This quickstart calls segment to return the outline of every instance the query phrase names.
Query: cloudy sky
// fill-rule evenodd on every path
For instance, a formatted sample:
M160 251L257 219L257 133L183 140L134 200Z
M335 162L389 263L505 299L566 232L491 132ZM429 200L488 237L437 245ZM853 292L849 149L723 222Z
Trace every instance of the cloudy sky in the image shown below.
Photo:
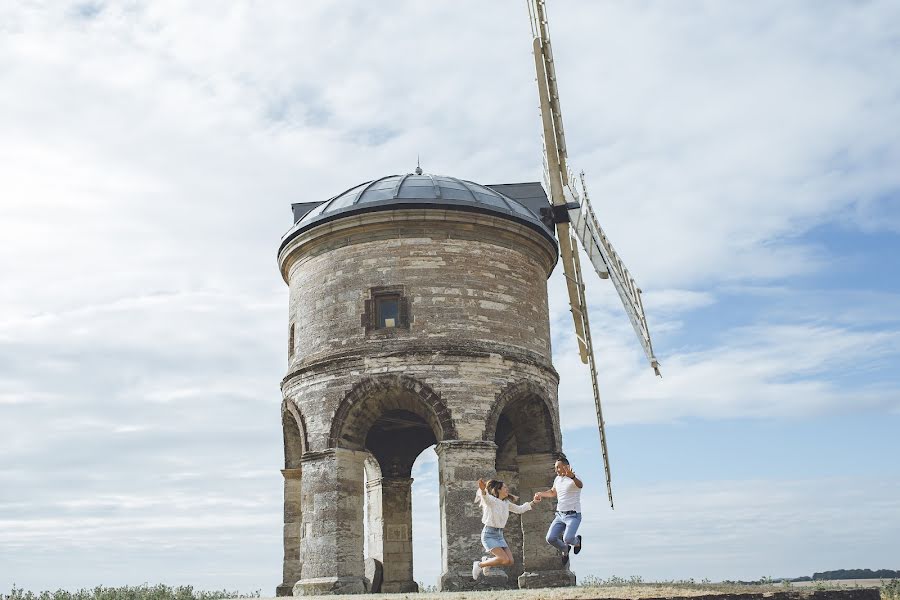
M157 583L273 592L281 577L281 440L279 383L285 372L287 290L276 269L275 251L291 220L290 202L318 201L370 178L411 171L419 154L425 170L489 184L540 178L540 130L527 15L522 1L384 2L130 2L7 2L0 9L0 590ZM565 446L586 485L585 550L572 565L579 575L714 579L795 576L835 568L900 568L900 61L900 4L893 2L583 2L559 0L549 10L572 167L585 170L600 220L641 285L664 379L652 377L610 283L590 280L588 294L601 374L617 508L606 506L588 375L577 360L559 271L551 279L551 304ZM428 449L415 466L415 579L432 585L439 574L435 457Z

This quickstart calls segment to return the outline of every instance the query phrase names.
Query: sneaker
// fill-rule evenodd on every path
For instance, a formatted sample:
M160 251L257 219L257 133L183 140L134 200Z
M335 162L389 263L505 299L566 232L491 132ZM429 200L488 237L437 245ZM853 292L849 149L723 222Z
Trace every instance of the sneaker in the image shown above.
M482 574L482 569L478 560L473 562L472 574L473 580L478 580Z
M579 554L582 548L582 539L581 535L577 535L576 538L577 542L575 546L574 547L574 552L576 555Z

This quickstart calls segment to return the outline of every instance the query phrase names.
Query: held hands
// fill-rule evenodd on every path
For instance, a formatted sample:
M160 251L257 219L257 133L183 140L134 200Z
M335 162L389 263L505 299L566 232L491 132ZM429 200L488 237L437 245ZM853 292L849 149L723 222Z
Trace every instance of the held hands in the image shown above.
M533 502L536 503L540 503L542 500L542 496L539 494L541 493L535 493L533 498Z
M482 492L486 490L486 482L481 478L479 478L477 483L478 483L479 488Z

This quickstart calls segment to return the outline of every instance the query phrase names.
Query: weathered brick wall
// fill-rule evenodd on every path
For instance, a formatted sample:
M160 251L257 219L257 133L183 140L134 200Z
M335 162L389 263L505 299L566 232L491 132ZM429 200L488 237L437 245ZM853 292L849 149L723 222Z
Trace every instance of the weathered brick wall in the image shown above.
M363 350L384 341L394 341L406 346L410 341L481 342L509 345L550 357L546 281L553 258L552 246L531 230L499 218L463 213L449 214L464 222L431 219L427 222L375 222L296 241L298 252L287 260L290 285L290 321L297 324L295 363L340 351ZM384 340L376 334L366 337L359 319L369 287L404 285L412 303L414 326L407 332L394 332ZM385 213L376 213L371 219L385 219ZM467 221L479 219L477 228Z
M429 385L450 409L460 439L482 439L486 417L500 390L515 381L528 380L538 385L555 404L557 376L551 364L546 280L554 259L553 248L535 232L503 219L465 213L451 213L448 220L434 220L428 210L430 221L362 222L308 241L298 238L298 257L288 259L290 294L290 322L294 324L295 348L284 390L285 396L295 401L304 417L311 450L326 448L331 421L341 399L364 374L402 373ZM367 335L360 319L370 287L402 285L410 302L411 328L371 332ZM386 213L375 213L372 219L383 220Z

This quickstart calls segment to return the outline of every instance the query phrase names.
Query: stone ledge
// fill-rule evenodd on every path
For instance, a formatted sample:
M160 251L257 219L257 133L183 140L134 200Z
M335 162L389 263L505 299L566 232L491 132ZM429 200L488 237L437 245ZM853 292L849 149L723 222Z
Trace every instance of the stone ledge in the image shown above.
M641 600L786 600L880 600L880 591L875 588L860 588L858 589L834 590L820 590L809 592L788 591L782 592L736 593L714 593L701 595L683 596L674 596L642 597ZM619 598L598 595L596 596L579 596L577 600L622 600Z
M293 588L293 596L321 596L332 597L340 595L351 595L358 597L366 592L366 583L363 577L323 577L319 578L314 578L302 579L295 584Z
M559 381L559 375L548 358L530 350L506 344L491 343L472 340L460 345L445 341L438 343L414 339L395 342L381 342L382 352L373 352L370 344L362 342L349 349L344 349L307 357L301 361L290 366L289 371L281 383L282 390L295 380L308 373L346 368L346 363L362 363L364 358L374 360L414 356L426 356L433 361L441 359L490 359L494 357L503 360L526 364L537 368L547 373L555 380Z
M329 600L404 600L504 600L880 600L879 590L875 588L860 588L806 591L755 591L724 593L714 590L706 590L699 586L669 594L663 583L658 586L643 584L638 586L618 587L614 588L585 586L556 588L518 589L473 590L452 592L418 593L414 597L407 594L360 594L337 596L320 596ZM252 600L276 600L261 598Z

